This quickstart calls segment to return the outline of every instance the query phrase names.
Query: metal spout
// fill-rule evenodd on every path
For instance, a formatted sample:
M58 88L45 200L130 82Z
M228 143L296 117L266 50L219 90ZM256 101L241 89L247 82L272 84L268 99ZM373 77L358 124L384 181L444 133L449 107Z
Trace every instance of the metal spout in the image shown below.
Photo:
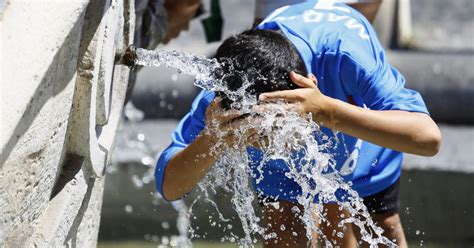
M136 47L132 45L131 45L125 49L117 50L115 56L115 64L120 65L125 65L129 67L135 67L136 65L135 61L136 59Z

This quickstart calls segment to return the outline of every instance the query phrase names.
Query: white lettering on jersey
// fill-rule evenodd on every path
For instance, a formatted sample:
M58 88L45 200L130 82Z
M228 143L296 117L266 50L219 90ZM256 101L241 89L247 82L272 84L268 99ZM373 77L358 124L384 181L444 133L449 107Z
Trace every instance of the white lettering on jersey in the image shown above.
M354 19L352 18L346 22L345 25L347 27L350 29L359 29L359 35L362 39L367 40L369 39L369 36L367 35L365 27L357 21Z
M346 176L352 174L355 168L360 154L360 150L362 145L362 140L358 138L354 148L354 149L347 159L346 160L343 165L339 171L341 176Z
M362 146L362 142L364 142L360 139L357 139L354 149L348 157L342 166L339 170L333 170L332 172L328 173L324 173L324 176L330 178L336 178L336 174L337 172L339 176L347 176L353 173L355 169L360 155L360 151Z
M344 20L350 18L347 16L339 16L333 13L329 13L328 17L328 21L331 22L336 22Z
M321 21L324 16L324 14L320 12L312 11L305 11L303 15L303 18L305 23L314 22L321 22Z
M343 15L338 15L334 13L330 13L320 12L314 9L309 9L304 12L302 16L304 23L319 23L325 19L329 22L344 22L344 26L349 29L358 31L358 35L361 39L366 40L370 38L364 25L363 25L355 19L349 16ZM300 17L300 15L295 15L291 16L280 16L273 19L275 21L279 21L295 19ZM263 22L270 21L275 16L287 9L290 6L286 6L277 10ZM338 7L339 8L347 9L348 8ZM318 9L323 9L322 7Z

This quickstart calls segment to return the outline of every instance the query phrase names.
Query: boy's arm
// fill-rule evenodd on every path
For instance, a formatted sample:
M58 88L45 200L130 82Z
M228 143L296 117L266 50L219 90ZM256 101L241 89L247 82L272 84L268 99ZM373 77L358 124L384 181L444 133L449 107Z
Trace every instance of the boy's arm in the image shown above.
M260 100L265 101L279 99L284 99L290 102L296 103L297 110L306 113L312 113L315 121L325 126L378 145L403 152L426 156L433 156L439 151L441 136L439 129L432 119L427 114L398 110L373 110L362 108L324 95L318 90L316 79L314 76L307 78L292 72L290 76L293 82L303 88L300 89L267 93L260 95Z
M163 183L162 185L163 197L168 200L176 200L178 199L187 193L201 180L216 161L216 156L209 152L213 145L212 138L205 132L201 132L195 140L184 149L176 153L169 161L164 173Z
M168 200L175 200L180 198L191 190L203 178L219 157L228 145L234 145L238 143L236 139L244 140L248 143L242 145L256 143L259 137L255 130L249 129L245 134L238 134L246 137L241 139L232 133L239 125L249 120L244 118L238 118L242 114L236 110L230 110L224 111L219 105L218 101L213 100L207 108L205 114L205 126L196 138L181 150L176 153L169 159L164 172L162 187L162 193L164 198ZM219 145L215 145L219 141Z

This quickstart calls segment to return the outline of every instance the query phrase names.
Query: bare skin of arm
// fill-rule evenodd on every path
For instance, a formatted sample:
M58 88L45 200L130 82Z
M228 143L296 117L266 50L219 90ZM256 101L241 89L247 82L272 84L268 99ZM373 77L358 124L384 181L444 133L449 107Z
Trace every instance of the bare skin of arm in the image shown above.
M235 144L238 137L234 136L232 132L237 126L251 120L238 118L242 115L236 110L231 110L225 111L220 108L218 100L214 100L207 109L206 114L206 127L198 136L198 137L183 150L174 155L170 160L166 168L163 181L163 193L165 198L169 200L175 200L180 198L187 193L203 178L219 157L220 153L224 150L227 144ZM256 130L249 129L247 133L243 134L246 138L240 140L246 140L248 144L256 143L259 137L256 133ZM215 152L211 152L217 141L216 131L226 132L223 137L224 144L219 146L222 149L216 149Z
M317 83L316 78L312 75L308 78L293 72L289 75L294 83L303 88L292 90L265 93L259 96L261 101L273 101L278 99L282 99L294 104L297 111L303 113L312 113L314 121L324 126L381 146L403 152L425 156L433 156L438 153L441 141L441 135L438 126L427 114L395 110L387 110L383 111L366 109L323 95L317 87ZM260 106L256 106L256 111L264 111Z
M169 200L174 200L178 199L191 190L205 175L210 168L216 161L216 157L209 154L209 150L212 146L212 138L206 134L202 134L197 137L188 147L174 155L172 159L169 162L166 168L163 181L163 193L165 198Z

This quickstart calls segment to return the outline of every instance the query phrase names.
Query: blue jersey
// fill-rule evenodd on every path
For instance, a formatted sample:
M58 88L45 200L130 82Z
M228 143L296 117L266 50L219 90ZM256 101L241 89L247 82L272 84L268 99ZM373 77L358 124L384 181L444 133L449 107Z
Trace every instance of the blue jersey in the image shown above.
M305 63L307 70L317 77L319 88L323 94L358 106L375 110L399 110L429 114L419 93L404 87L405 78L387 62L384 51L368 21L355 10L343 4L335 4L331 1L317 1L313 0L290 6L286 6L276 10L265 19L257 28L262 29L281 30L284 34L296 47ZM382 191L397 181L401 172L403 153L386 148L340 133L336 134L331 129L321 128L328 137L335 137L339 144L327 149L336 163L337 172L347 181L352 182L353 188L363 197ZM205 126L204 119L207 107L214 97L214 93L203 91L196 98L189 113L181 121L172 135L172 143L160 156L155 173L158 192L162 193L162 184L164 171L169 160L174 154L189 145ZM284 175L288 169L281 160L272 160L265 164L263 181L253 183L255 188L260 194L285 200L294 201L301 190L297 184ZM251 161L250 166L255 169L262 159L262 152L254 148L247 148Z

